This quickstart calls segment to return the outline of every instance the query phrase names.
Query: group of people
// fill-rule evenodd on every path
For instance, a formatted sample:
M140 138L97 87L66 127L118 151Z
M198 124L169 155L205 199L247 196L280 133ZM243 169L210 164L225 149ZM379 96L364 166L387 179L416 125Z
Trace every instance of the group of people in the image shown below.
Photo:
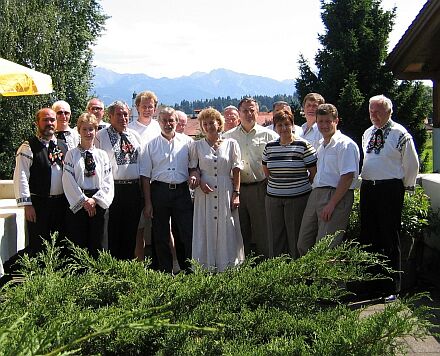
M104 103L96 98L89 101L86 113L79 115L76 130L69 127L71 113L69 103L57 101L52 107L39 110L36 115L37 134L21 145L17 152L14 182L17 204L24 207L29 236L29 252L36 253L41 249L41 240L55 230L95 254L106 245L110 253L119 259L144 258L144 243L152 245L154 268L171 273L176 258L182 269L190 271L192 258L205 268L218 272L240 264L250 253L267 258L288 254L294 258L302 257L318 241L327 235L334 235L332 247L341 242L348 222L359 174L360 151L356 143L338 130L339 118L337 108L315 92L306 95L303 101L303 110L306 121L302 126L295 125L293 114L287 102L276 102L273 107L273 127L264 127L258 124L259 105L254 98L244 97L237 106L226 106L223 114L212 108L203 109L197 117L205 138L195 141L183 133L187 119L186 114L167 107L161 109L154 120L159 100L152 91L143 91L136 96L135 103L139 115L137 121L129 123L129 109L126 103L117 100L108 107L109 123L102 122ZM391 267L397 271L400 267L399 231L405 190L414 187L419 163L412 138L406 129L391 119L392 103L386 96L379 95L370 98L369 112L372 125L364 134L362 140L363 159L361 193L361 243L389 258ZM400 290L400 274L396 273L382 292L394 295ZM193 201L190 190L194 190Z

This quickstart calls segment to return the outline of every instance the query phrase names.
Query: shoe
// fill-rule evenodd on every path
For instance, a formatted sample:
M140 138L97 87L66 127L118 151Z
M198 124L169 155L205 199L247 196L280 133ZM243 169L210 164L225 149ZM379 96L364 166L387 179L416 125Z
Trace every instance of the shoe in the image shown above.
M390 303L394 302L398 300L398 295L392 294L386 297L384 297L384 303Z

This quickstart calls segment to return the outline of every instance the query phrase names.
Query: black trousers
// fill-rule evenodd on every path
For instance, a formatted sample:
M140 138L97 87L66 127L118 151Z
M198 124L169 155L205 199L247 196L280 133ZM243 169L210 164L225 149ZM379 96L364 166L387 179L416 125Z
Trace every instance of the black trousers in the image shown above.
M60 242L66 235L66 213L68 209L68 201L64 195L54 198L31 195L31 201L36 213L36 223L26 221L29 240L29 244L26 250L32 257L37 253L42 251L43 247L43 240L50 240L51 234L57 231L59 234Z
M105 210L98 205L96 205L96 216L90 217L84 208L75 213L68 209L66 221L67 223L67 236L71 241L80 247L87 248L93 257L98 257L98 250L103 250L102 242L104 235L104 225L105 221L104 218Z
M169 246L170 230L170 217L174 222L177 233L175 236L176 253L178 257L180 266L187 271L191 268L188 260L191 258L192 250L193 212L193 207L187 183L183 183L175 186L175 189L170 189L170 186L166 183L154 181L151 185L151 196L153 208L152 231L152 246L155 252L156 264L158 270L172 273L172 257Z
M389 266L396 271L401 271L401 265L400 236L401 218L405 191L401 180L396 179L374 185L363 182L361 186L360 195L361 232L360 237L361 244L371 244L368 250L372 252L377 252L386 256L389 261ZM372 293L389 294L395 294L400 292L401 282L401 273L397 272L390 275L393 280L384 280L368 283L368 288ZM374 272L384 272L376 270Z
M133 259L136 242L137 227L139 223L139 219L142 209L142 199L140 186L137 182L136 184L115 184L115 193L113 201L109 209L108 232L108 248L112 256L121 259Z

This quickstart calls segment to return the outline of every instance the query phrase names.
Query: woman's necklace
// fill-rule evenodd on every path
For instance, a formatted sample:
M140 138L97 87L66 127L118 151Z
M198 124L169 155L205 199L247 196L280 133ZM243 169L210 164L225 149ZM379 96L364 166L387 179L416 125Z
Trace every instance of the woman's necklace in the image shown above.
M220 137L216 137L218 138L214 141L209 140L207 137L205 139L209 146L213 148L214 150L218 150L217 149L220 145L222 141Z

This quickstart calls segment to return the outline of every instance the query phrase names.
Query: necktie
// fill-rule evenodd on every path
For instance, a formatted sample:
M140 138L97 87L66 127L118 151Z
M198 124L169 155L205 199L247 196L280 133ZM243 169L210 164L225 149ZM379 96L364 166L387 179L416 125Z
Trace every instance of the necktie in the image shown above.
M96 168L96 164L93 157L92 153L88 151L85 151L85 159L84 157L85 165L85 173L84 173L86 177L90 177L95 175L96 174L95 170Z
M121 151L127 154L131 155L133 152L133 147L128 138L126 134L122 132L121 134L120 132L120 145Z
M63 154L62 152L56 144L51 140L50 142L49 140L48 154L48 158L51 165L57 164L61 166L63 165Z
M60 139L66 142L66 136L70 135L71 134L70 131L57 131L55 134L56 138L59 139Z

